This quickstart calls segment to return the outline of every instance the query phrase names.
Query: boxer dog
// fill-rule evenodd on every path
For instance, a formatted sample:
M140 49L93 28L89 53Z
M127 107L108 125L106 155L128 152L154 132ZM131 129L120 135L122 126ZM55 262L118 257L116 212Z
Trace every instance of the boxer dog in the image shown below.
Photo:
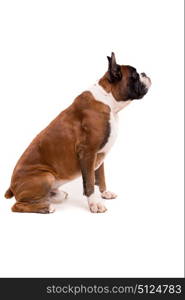
M15 212L50 213L54 211L52 203L57 202L66 198L67 194L59 189L60 186L82 175L83 183L83 193L87 198L90 211L94 213L102 213L106 211L105 203L104 199L109 199L117 197L114 193L107 191L106 186L104 172L104 159L114 143L116 138L118 122L118 112L133 101L135 99L141 99L147 92L151 84L150 78L144 73L139 74L135 68L128 65L120 65L116 63L115 53L112 53L108 60L108 70L98 82L75 98L74 102L66 109L59 114L46 128L37 135L19 159L14 169L9 189L5 192L5 197L8 198L15 196L16 201L11 210ZM98 185L102 197L95 194L94 189L94 185Z

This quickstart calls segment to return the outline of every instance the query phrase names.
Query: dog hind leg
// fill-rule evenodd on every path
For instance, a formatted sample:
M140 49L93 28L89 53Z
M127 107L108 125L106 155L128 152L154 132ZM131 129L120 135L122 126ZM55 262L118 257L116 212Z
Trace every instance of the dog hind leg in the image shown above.
M54 212L54 208L46 201L41 202L40 200L40 203L31 204L28 202L17 202L13 205L12 210L13 212L17 212L34 213L40 213L45 214Z
M54 210L49 200L49 196L52 185L55 179L53 175L49 173L39 173L41 174L30 176L28 176L22 180L17 184L17 188L14 191L16 202L13 206L12 209L13 212L21 212L44 213L49 213L54 211Z

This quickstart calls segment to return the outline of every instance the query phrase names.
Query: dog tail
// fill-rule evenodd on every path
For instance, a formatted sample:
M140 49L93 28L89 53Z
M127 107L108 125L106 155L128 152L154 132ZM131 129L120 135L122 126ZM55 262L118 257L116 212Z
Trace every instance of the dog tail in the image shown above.
M11 198L14 196L14 195L10 187L6 192L4 196L6 197L4 198L8 198L6 199Z

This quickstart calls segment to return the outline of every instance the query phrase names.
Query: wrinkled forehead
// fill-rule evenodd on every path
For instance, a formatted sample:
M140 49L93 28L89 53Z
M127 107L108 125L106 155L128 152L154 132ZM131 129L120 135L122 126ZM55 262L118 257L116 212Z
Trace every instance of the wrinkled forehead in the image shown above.
M137 72L136 68L133 67L129 65L122 65L121 68L122 72L129 76L131 76L135 74L137 74Z
M136 68L133 67L129 65L121 65L121 71L124 79L127 79L125 78L129 79L130 77L137 78L138 76L138 74Z

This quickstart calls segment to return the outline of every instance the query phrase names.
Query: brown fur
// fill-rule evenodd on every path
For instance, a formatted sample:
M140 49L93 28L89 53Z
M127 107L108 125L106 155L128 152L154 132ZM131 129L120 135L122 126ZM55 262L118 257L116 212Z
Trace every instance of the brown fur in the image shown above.
M48 212L49 202L49 196L55 180L71 180L80 175L81 173L84 180L84 194L88 196L93 191L94 185L94 170L104 158L104 154L96 152L106 143L107 130L110 111L108 106L94 99L91 93L85 92L76 98L73 104L61 113L35 138L20 158L13 172L10 189L4 194L8 198L14 195L17 202L12 209L13 211L36 212Z
M95 100L93 96L90 92L86 91L79 95L69 107L58 115L32 142L20 158L13 172L10 187L5 194L5 198L11 198L14 194L16 202L12 208L13 211L46 213L50 212L50 197L56 193L54 186L57 181L69 181L81 175L83 179L84 194L88 197L94 192L94 188L95 182L99 187L100 191L104 192L106 188L103 162L105 154L100 151L107 142L110 134L110 127L109 123L110 115L110 107L102 102ZM129 100L128 93L130 86L129 79L133 73L133 68L129 66L119 66L116 62L114 53L108 58L109 62L109 68L105 75L100 79L99 84L109 93L110 91L117 102L127 100ZM93 204L93 211L103 212L107 209L103 206L97 209L98 205ZM138 95L138 99L142 97L146 92L145 88Z
M121 71L124 75L120 81L116 82L113 84L108 80L109 76L108 72L106 72L104 76L100 79L99 84L109 93L111 92L114 98L118 101L128 100L127 97L127 93L126 95L128 80L129 76L129 72L127 67L123 65L119 67L121 67Z
M106 189L105 177L104 170L104 163L102 163L100 167L95 171L95 184L99 186L99 189L102 194Z

